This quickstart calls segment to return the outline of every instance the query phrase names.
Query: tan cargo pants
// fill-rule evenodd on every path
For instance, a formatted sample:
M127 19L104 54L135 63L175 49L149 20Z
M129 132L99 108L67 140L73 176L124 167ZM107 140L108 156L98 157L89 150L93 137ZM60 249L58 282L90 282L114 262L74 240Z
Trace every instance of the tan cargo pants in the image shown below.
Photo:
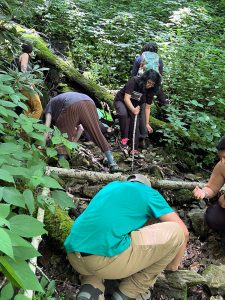
M155 282L157 277L175 257L180 247L184 241L184 234L180 226L174 222L164 222L144 227L139 230L131 232L131 243L130 247L120 254L112 257L91 255L82 257L79 252L72 253L68 253L68 259L75 270L81 274L80 279L82 284L90 284L99 289L104 293L104 279L122 279L118 289L127 296L136 299L138 295L148 290Z

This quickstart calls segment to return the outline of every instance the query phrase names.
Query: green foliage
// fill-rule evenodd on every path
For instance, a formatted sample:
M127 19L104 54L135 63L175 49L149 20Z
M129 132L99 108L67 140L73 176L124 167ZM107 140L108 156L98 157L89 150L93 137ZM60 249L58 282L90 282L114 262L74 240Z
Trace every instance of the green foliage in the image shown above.
M57 189L62 189L55 176L49 176L45 175L46 163L48 159L47 153L51 153L52 158L56 153L53 149L57 142L52 146L41 152L37 147L43 143L43 135L48 129L37 120L27 117L23 114L17 115L14 110L18 106L26 110L26 99L19 91L32 83L38 84L37 80L41 82L35 75L30 73L25 76L18 72L4 72L2 71L0 75L0 130L1 134L0 139L0 181L1 185L0 190L0 270L8 280L9 283L2 288L1 293L1 299L12 299L14 292L13 286L20 288L22 292L25 290L32 290L44 293L43 289L26 261L41 254L30 244L30 238L39 236L48 232L44 228L44 224L36 219L34 213L38 207L52 210L55 204L64 208L73 205L64 191ZM64 140L72 150L72 145L62 136L57 131L55 135L63 146ZM52 195L45 196L41 190L46 187L52 189ZM16 295L15 299L27 299L20 293Z

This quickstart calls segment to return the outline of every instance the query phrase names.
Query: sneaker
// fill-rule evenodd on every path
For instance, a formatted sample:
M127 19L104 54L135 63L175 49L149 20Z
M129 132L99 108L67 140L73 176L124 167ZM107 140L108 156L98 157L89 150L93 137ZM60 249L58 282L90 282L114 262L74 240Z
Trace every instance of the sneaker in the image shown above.
M76 300L99 300L100 296L103 293L97 288L96 288L90 284L85 284L83 285L82 285L80 290L76 296Z
M121 169L119 167L116 163L114 163L110 165L109 168L109 172L112 173L121 172Z
M121 138L120 144L121 142L121 146L126 146L128 142L129 139L127 138L123 138L122 140Z
M123 153L125 156L126 157L130 156L129 155L129 154L128 140L130 139L127 138L123 138L122 140L121 138L120 145L121 149Z
M111 300L136 300L133 298L131 298L122 293L118 288L113 294Z

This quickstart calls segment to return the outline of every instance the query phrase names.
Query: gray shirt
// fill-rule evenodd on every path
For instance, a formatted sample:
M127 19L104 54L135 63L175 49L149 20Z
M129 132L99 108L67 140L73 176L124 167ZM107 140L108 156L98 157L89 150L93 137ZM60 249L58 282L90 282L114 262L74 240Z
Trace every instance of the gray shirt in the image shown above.
M75 92L65 92L67 93L63 93L51 99L48 103L45 109L44 113L45 115L49 113L50 113L52 117L52 121L55 123L57 120L61 112L62 112L68 107L80 101L90 101L94 102L89 96L81 93Z

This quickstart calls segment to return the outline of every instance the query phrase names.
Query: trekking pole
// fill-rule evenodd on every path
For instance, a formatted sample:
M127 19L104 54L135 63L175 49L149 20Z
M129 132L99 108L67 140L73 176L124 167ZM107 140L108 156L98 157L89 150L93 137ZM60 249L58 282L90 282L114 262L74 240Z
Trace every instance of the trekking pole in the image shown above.
M134 165L134 153L135 139L136 129L137 119L138 115L135 115L134 122L133 136L132 141L132 163L131 168L133 173Z

